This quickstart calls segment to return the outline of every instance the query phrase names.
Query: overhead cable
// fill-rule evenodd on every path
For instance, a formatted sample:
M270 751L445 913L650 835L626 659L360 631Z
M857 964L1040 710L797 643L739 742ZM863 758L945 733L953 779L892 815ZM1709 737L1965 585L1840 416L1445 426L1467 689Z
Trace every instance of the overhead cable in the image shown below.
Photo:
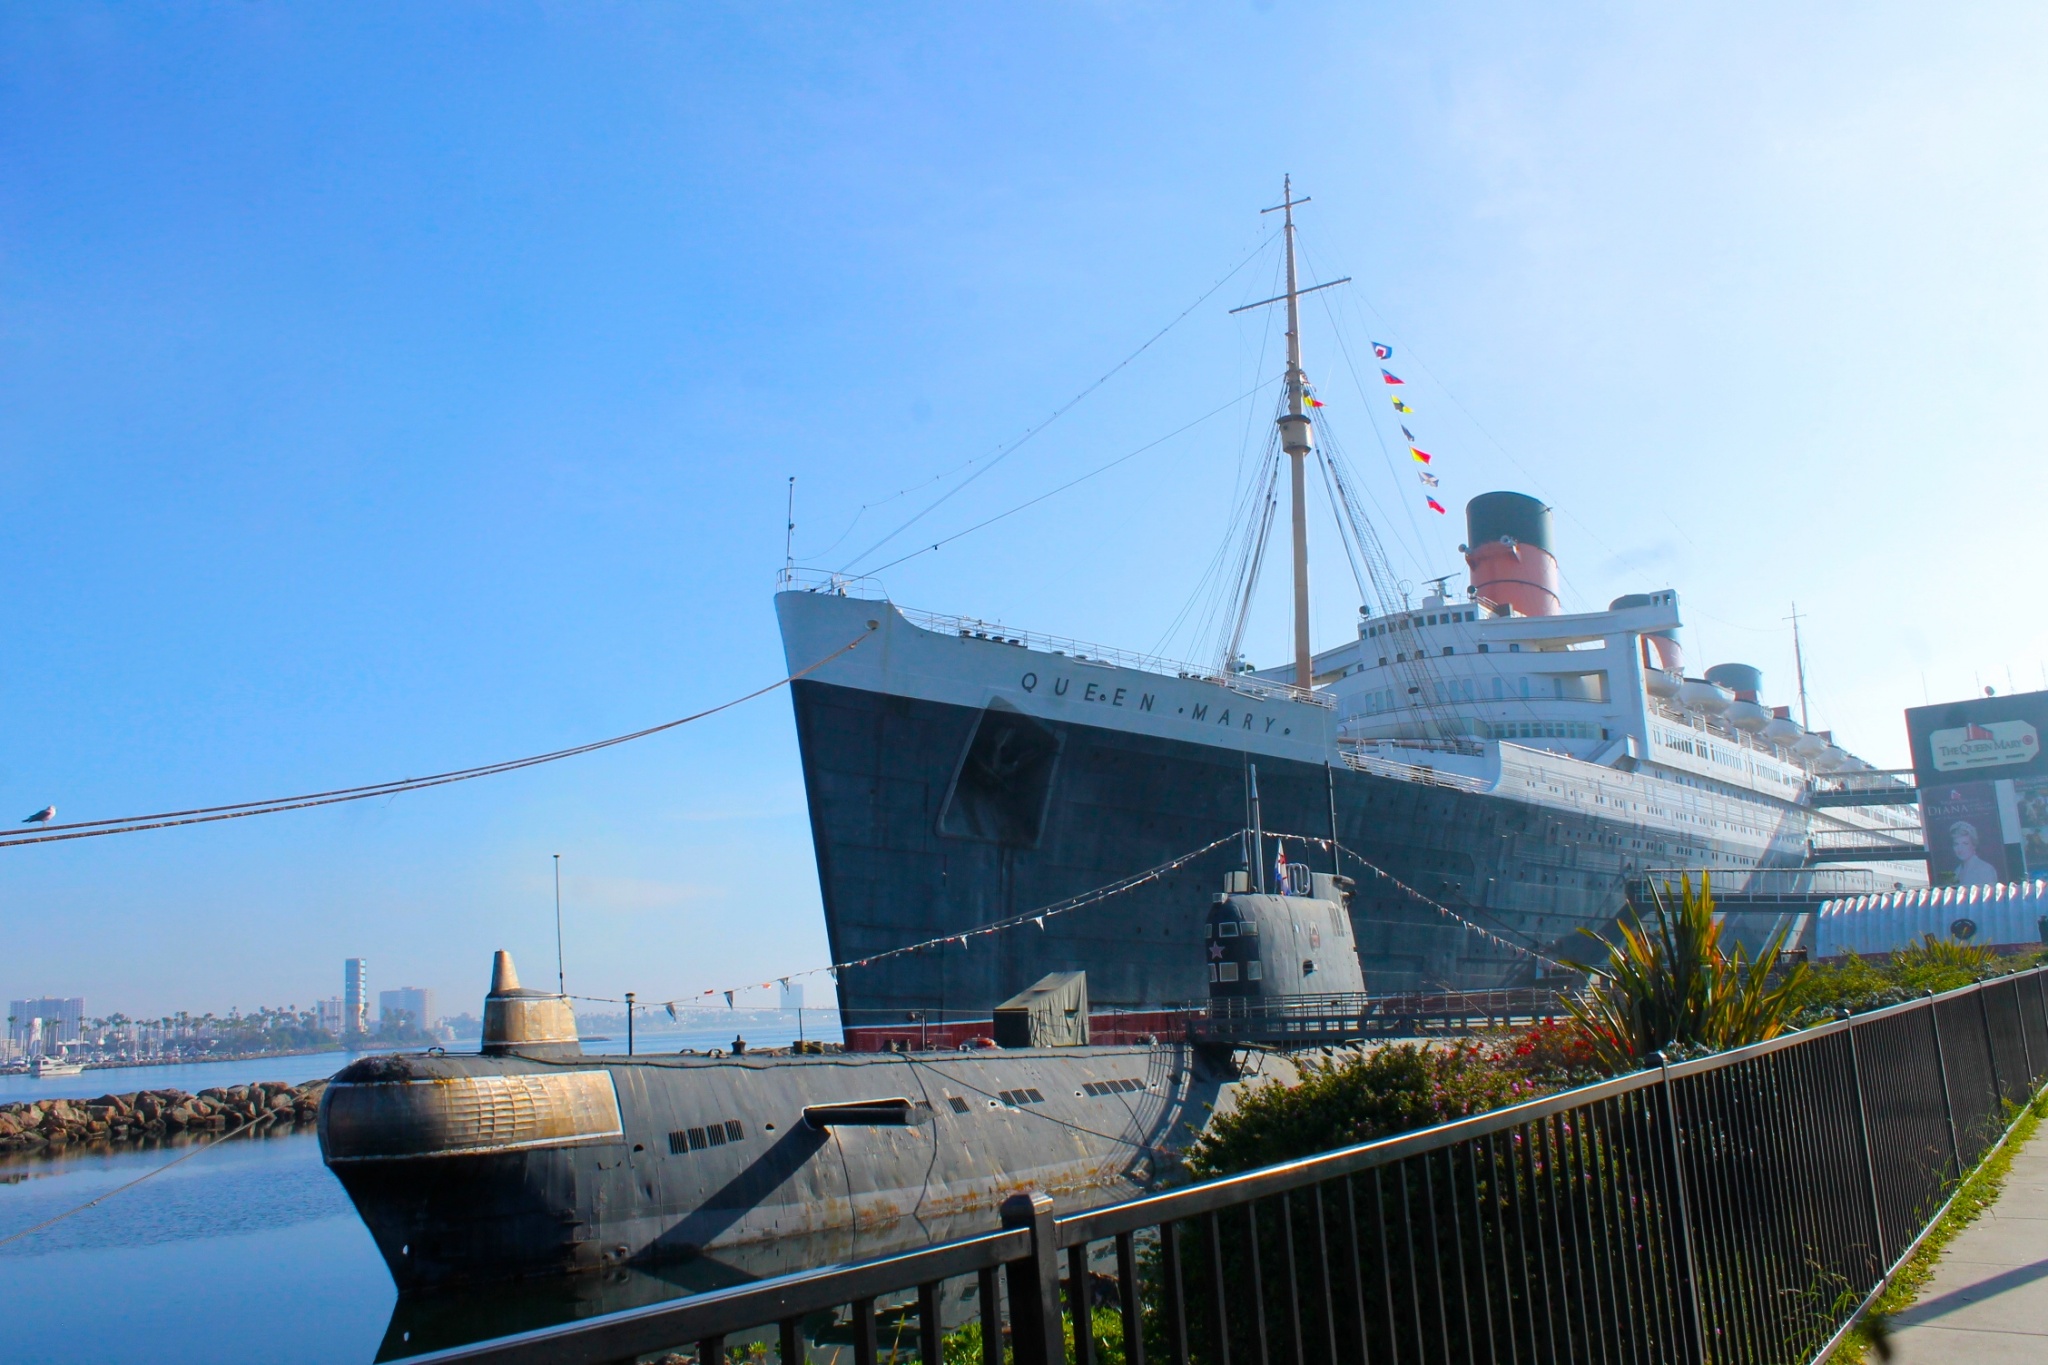
M422 777L293 796L106 820L47 826L33 833L0 836L0 848L126 833L240 818L386 796L495 775L575 757L665 732L732 708L802 678L851 651L869 636L864 633L808 666L781 679L701 711L637 731L551 752ZM879 623L869 622L870 633Z

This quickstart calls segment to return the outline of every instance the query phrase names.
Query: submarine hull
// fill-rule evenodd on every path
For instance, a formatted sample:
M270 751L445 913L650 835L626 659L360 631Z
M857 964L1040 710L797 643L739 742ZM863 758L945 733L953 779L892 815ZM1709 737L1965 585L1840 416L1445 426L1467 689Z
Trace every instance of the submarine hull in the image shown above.
M885 1243L949 1234L1019 1190L1038 1189L1073 1209L1146 1189L1245 1084L1296 1078L1285 1058L1257 1055L1245 1073L1186 1042L1147 1045L945 1053L642 1057L423 1054L365 1059L340 1072L323 1096L319 1129L323 1157L349 1194L401 1290L703 1256L747 1258L786 1238Z

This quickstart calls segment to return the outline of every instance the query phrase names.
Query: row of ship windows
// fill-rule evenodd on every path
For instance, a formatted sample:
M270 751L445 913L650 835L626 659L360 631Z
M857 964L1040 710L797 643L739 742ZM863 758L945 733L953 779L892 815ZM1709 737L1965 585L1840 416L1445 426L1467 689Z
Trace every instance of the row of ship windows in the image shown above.
M1239 964L1230 962L1209 963L1209 978L1210 982L1234 982L1239 980ZM1253 960L1244 964L1244 979L1250 981L1262 980L1263 970L1261 961Z
M1406 662L1412 659L1420 660L1428 656L1425 651L1418 649L1411 653L1398 650L1393 657L1393 662ZM1440 651L1440 656L1455 656L1456 650L1454 646L1443 646ZM1489 644L1481 643L1475 648L1478 654L1487 654L1491 653ZM1509 653L1521 653L1521 644L1514 643L1509 645ZM1389 662L1388 656L1379 656L1378 661L1379 666L1387 666Z
M1429 614L1418 617L1399 619L1365 627L1364 633L1368 638L1381 636L1397 629L1409 629L1415 626L1427 626L1476 621L1476 609L1463 610Z
M1604 675L1551 675L1550 700L1603 702L1606 692ZM1456 678L1428 684L1433 703L1477 702L1488 700L1477 678ZM1535 696L1529 676L1518 677L1514 689L1509 689L1504 678L1497 676L1491 679L1491 699L1496 701L1529 700ZM1395 709L1399 704L1399 695L1394 688L1381 688L1362 695L1364 710L1375 713ZM1410 695L1419 696L1423 689L1420 685L1408 688Z

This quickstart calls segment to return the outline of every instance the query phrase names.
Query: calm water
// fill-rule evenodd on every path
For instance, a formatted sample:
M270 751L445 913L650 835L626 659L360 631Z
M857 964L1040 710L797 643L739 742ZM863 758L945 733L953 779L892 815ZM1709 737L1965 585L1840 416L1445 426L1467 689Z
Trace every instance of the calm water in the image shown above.
M94 1098L108 1093L123 1094L143 1090L173 1088L188 1092L260 1081L274 1081L295 1084L331 1075L358 1054L336 1051L316 1054L246 1060L154 1066L89 1069L78 1075L39 1080L24 1074L0 1075L0 1103L53 1098Z
M224 1141L89 1210L0 1247L0 1357L15 1365L130 1356L159 1365L215 1365L223 1359L278 1359L355 1364L705 1290L750 1276L707 1263L400 1302L371 1240L339 1185L321 1163L316 1139L303 1134ZM189 1148L0 1160L0 1239L71 1208L169 1162ZM85 1097L163 1086L189 1090L260 1080L297 1082L330 1074L348 1060L345 1053L99 1072L45 1081L0 1076L0 1100L46 1096ZM643 1033L645 1052L728 1045L733 1029ZM744 1031L754 1046L785 1045L795 1033L749 1022ZM858 1247L819 1247L811 1260L839 1260Z
M119 1356L178 1363L279 1356L305 1360L363 1362L374 1358L397 1299L381 1259L310 1135L227 1141L100 1205L0 1248L0 1320L5 1320L6 1358L25 1365ZM0 1162L0 1236L7 1236L135 1178L179 1154L174 1150Z

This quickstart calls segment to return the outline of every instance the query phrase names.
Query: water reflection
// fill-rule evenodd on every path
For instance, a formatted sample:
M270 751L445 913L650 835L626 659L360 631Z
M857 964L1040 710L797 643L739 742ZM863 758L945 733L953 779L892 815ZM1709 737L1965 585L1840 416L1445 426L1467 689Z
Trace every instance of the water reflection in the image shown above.
M376 1359L384 1361L674 1300L798 1271L846 1264L993 1230L998 1221L994 1210L982 1209L945 1218L906 1219L881 1227L786 1238L701 1254L685 1260L587 1273L400 1295ZM941 1316L949 1327L965 1320L975 1311L973 1282L949 1282L941 1301ZM803 1335L814 1346L851 1345L852 1337L831 1314L818 1314L805 1321ZM1112 1202L1140 1193L1133 1185L1092 1190L1086 1200L1061 1201L1060 1212ZM773 1339L772 1323L763 1338Z
M0 1321L5 1321L8 1365L55 1365L93 1355L89 1342L145 1341L151 1365L214 1365L221 1359L289 1354L298 1365L360 1365L650 1305L804 1269L848 1263L988 1230L997 1224L994 1210L756 1244L657 1265L398 1297L366 1230L306 1130L227 1140L174 1167L162 1168L191 1149L184 1140L0 1160L0 1237L20 1231L153 1171L162 1172L48 1228L0 1247ZM804 1323L804 1334L824 1359L852 1338L830 1314ZM975 1312L973 1281L949 1283L941 1311L950 1326ZM914 1340L915 1325L884 1318L884 1333ZM1093 1191L1090 1203L1109 1202L1135 1192L1121 1187Z

